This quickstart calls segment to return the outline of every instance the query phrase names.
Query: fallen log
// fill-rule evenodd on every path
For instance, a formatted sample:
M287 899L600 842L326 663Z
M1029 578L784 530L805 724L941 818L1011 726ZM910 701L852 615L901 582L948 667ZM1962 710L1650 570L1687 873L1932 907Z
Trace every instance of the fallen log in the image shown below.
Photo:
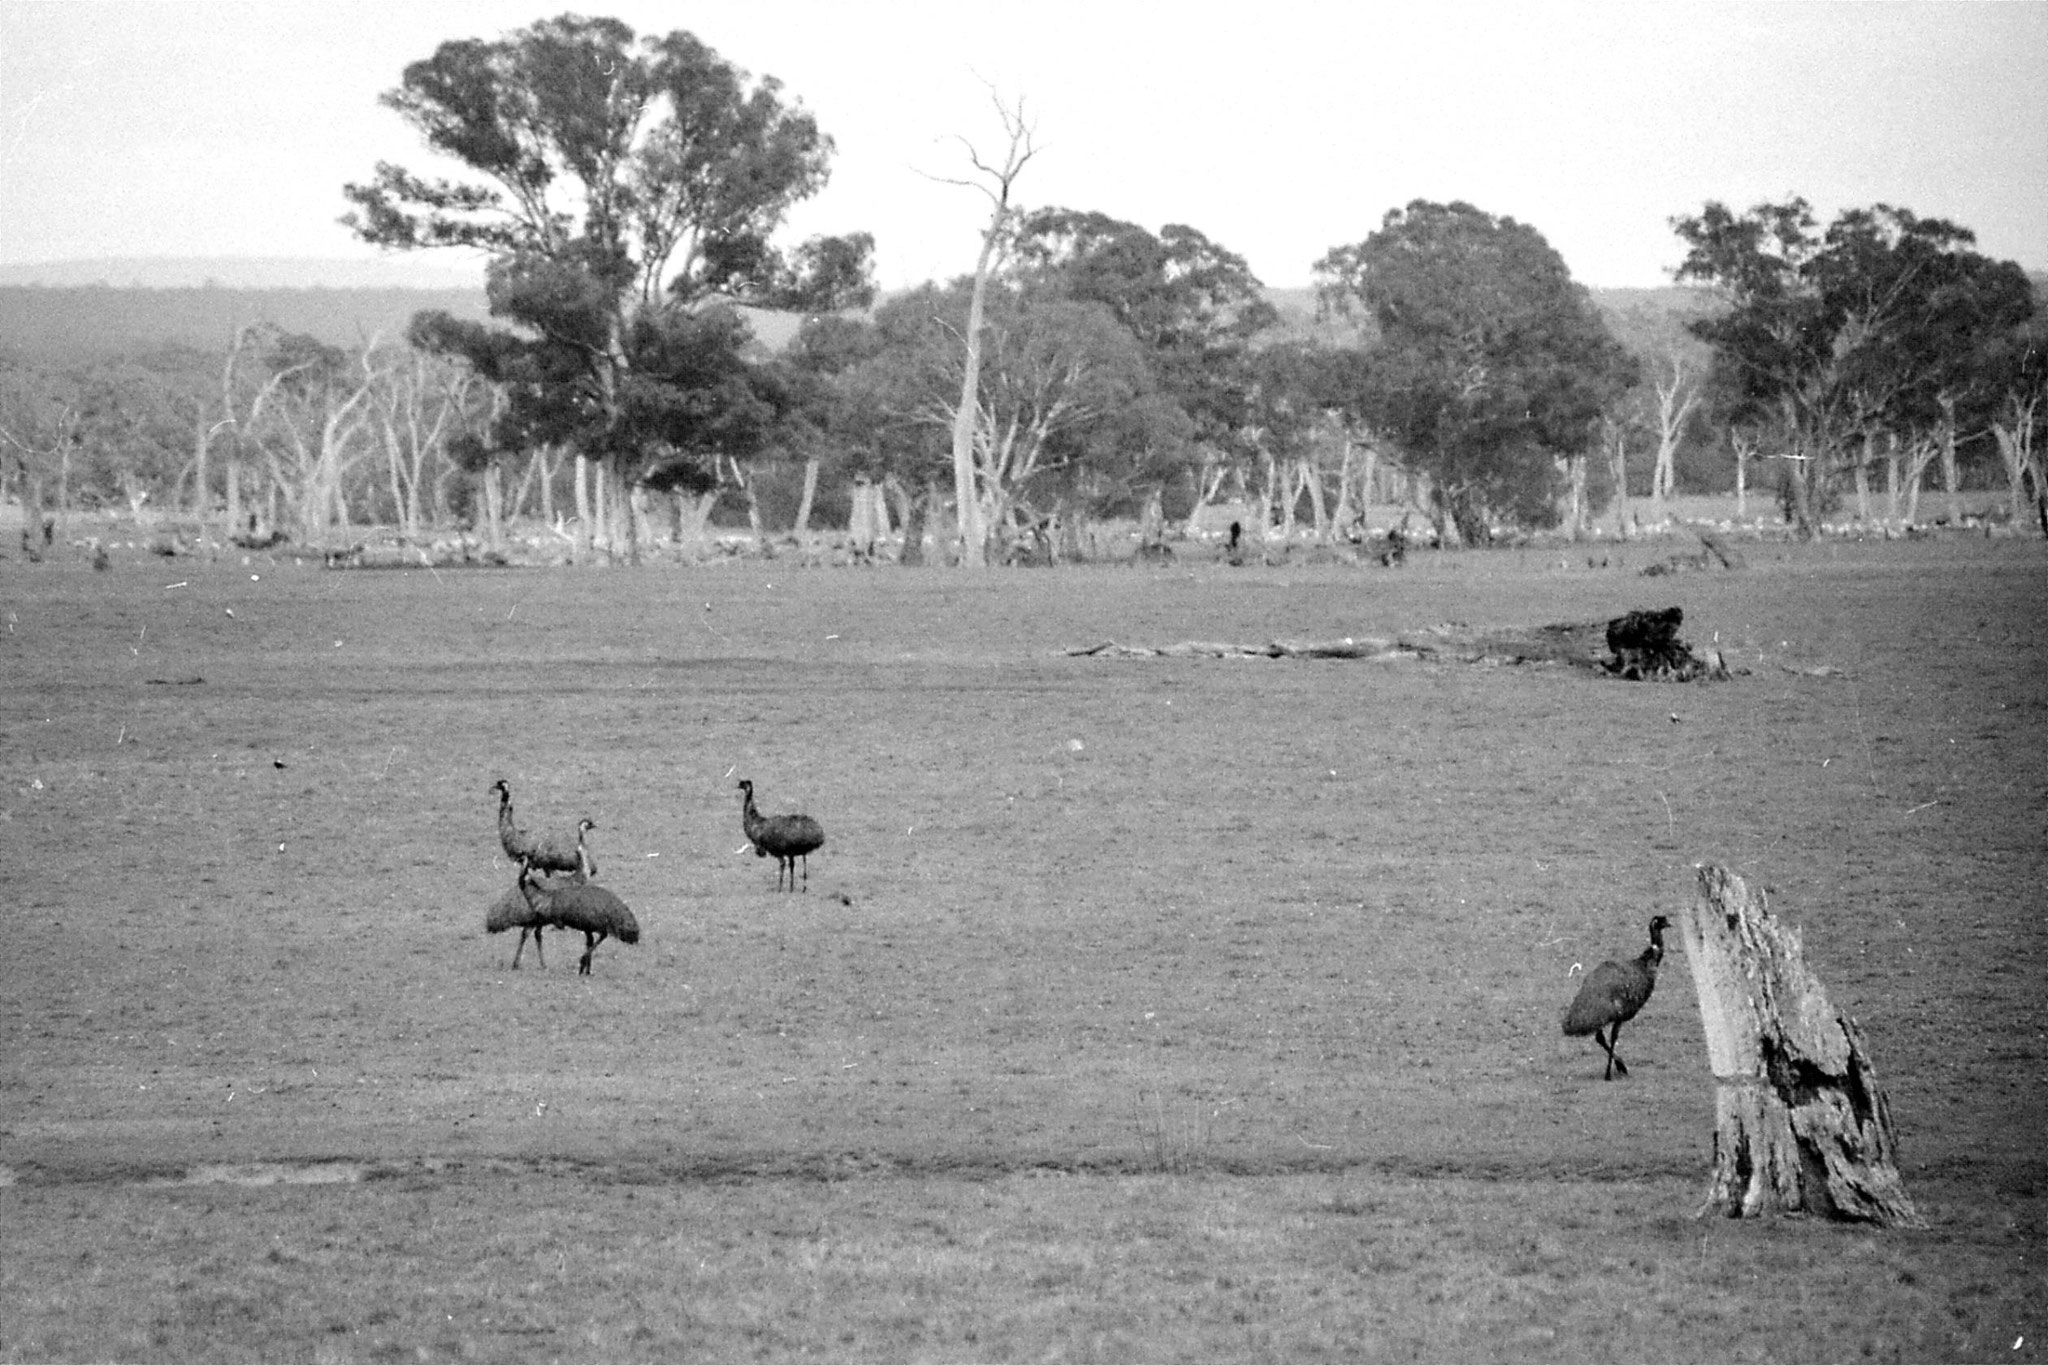
M1697 658L1674 634L1682 619L1681 609L1675 607L1653 612L1633 612L1610 621L1555 624L1523 629L1476 631L1460 623L1449 623L1395 637L1367 637L1309 641L1275 640L1260 644L1193 640L1157 647L1128 646L1112 640L1065 650L1069 657L1278 658L1374 659L1445 658L1468 663L1523 664L1563 664L1636 680L1682 681L1725 679L1731 675L1716 651Z
M1402 651L1397 642L1391 639L1369 637L1361 639L1346 638L1338 640L1312 641L1295 641L1275 640L1269 647L1275 657L1354 659L1372 659L1388 657Z
M1726 868L1699 866L1697 894L1680 927L1700 1007L1715 1090L1714 1168L1700 1213L1739 1217L1796 1214L1913 1227L1922 1223L1896 1171L1896 1138L1886 1098L1854 1021L1831 1006L1820 983L1804 964L1799 934L1772 917L1763 896Z

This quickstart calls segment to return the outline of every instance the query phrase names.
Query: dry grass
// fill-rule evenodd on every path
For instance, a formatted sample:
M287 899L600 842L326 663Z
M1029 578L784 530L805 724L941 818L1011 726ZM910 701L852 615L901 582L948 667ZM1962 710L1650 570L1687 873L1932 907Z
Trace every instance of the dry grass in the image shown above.
M0 566L8 688L0 693L0 827L15 864L0 981L0 1218L0 1359L514 1358L1165 1359L2030 1359L2040 1336L2048 963L2037 920L2048 812L2048 561L2032 541L1752 547L1748 570L1655 581L1530 552L1419 558L1408 570L799 573L771 563L629 573L330 574L284 565ZM1633 1078L1602 1086L1596 1050L1556 1034L1573 964L1633 949L1649 914L1687 897L1698 860L1724 861L1772 888L1834 998L1861 1020L1890 1092L1926 1234L1693 1223L1712 1120L1690 984L1678 962L1623 1042ZM1576 672L1409 664L1066 659L1072 643L1383 635L1455 618L1483 628L1598 617L1673 602L1749 676L1711 688L1605 685ZM508 776L528 826L595 818L605 879L637 912L644 941L600 948L593 974L507 970L513 943L482 934L483 910L508 882L487 787ZM775 896L771 866L739 853L738 776L827 825L807 896ZM199 1163L365 1162L380 1178L330 1187L143 1186Z
M1253 1178L1004 1176L989 1180L874 1177L844 1181L624 1182L583 1170L417 1171L351 1188L151 1191L62 1184L13 1192L0 1359L576 1359L1099 1360L1909 1361L2037 1359L2038 1284L2011 1274L2039 1248L2041 1202L2006 1209L1989 1225L1930 1190L1935 1226L1922 1234L1886 1235L1801 1224L1747 1226L1685 1217L1692 1181L1419 1180L1362 1174Z

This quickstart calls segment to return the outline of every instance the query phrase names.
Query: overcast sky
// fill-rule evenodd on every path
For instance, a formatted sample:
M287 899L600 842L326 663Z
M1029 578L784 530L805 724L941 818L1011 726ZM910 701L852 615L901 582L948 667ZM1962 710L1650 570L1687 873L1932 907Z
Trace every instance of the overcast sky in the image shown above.
M1001 136L989 90L1024 99L1042 149L1017 187L1026 205L1096 209L1153 228L1185 222L1242 255L1269 285L1301 285L1326 249L1365 238L1389 209L1416 199L1458 200L1535 225L1586 284L1662 284L1680 255L1667 222L1716 198L1737 206L1802 193L1823 213L1883 201L1973 228L1985 253L2048 271L2048 4L1318 3L1278 0L1193 7L1103 0L998 4L761 0L575 6L622 19L644 34L686 27L744 69L777 77L838 143L831 184L792 220L793 236L866 229L877 238L880 281L890 288L971 270L984 200L921 176L966 173L958 136L993 150ZM379 159L429 168L413 132L376 99L444 39L497 36L569 6L432 1L0 0L0 263L131 256L371 256L338 225L344 181L366 179Z

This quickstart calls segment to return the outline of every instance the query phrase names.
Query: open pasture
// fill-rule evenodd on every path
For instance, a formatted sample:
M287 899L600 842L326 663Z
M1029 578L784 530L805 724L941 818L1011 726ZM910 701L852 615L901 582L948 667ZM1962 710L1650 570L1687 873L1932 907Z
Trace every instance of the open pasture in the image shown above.
M1551 550L1417 556L1408 568L809 572L776 561L624 572L329 572L282 562L0 566L0 836L11 870L0 971L0 1360L503 1358L1828 1360L2041 1359L2048 1336L2048 945L2042 941L2048 799L2048 556L2035 540L1745 546L1748 569L1665 578ZM1557 1030L1575 968L1638 950L1649 915L1684 904L1703 860L1767 885L1836 1003L1859 1019L1888 1090L1924 1232L1694 1222L1712 1129L1710 1080L1682 952L1620 1044L1631 1077L1603 1085L1599 1050ZM1422 663L1067 658L1076 644L1390 635L1446 620L1507 628L1674 604L1743 677L1700 687L1618 684L1571 670ZM517 935L485 936L484 909L511 883L488 786L502 776L529 830L592 820L602 880L633 907L644 937L574 974L581 941L551 934L548 970L508 971ZM739 777L769 813L803 808L826 825L806 895L777 895L774 865L741 851Z

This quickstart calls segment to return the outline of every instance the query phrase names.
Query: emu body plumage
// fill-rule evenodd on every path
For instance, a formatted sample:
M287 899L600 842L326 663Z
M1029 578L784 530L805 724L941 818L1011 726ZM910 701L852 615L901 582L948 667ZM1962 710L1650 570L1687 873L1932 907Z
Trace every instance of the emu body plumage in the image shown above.
M491 787L499 796L498 826L501 845L509 858L536 871L573 873L588 881L596 876L596 866L585 842L586 833L597 826L587 818L580 821L573 839L566 835L536 836L519 827L514 816L508 782L500 778Z
M576 880L535 881L524 868L513 891L525 901L529 923L522 923L521 928L531 928L538 949L542 928L555 928L585 933L587 946L579 964L579 975L589 975L595 948L608 936L627 944L637 943L641 934L634 915L619 897L604 887ZM493 918L505 902L493 907ZM496 932L489 919L486 930ZM512 921L502 927L513 927Z
M784 870L788 873L789 890L796 890L798 859L803 859L804 886L807 891L809 853L823 846L826 837L820 823L807 815L795 814L762 817L755 806L753 782L743 779L736 785L743 794L742 819L744 833L759 857L775 856L778 863L778 890L782 889Z
M1621 1025L1637 1015L1651 997L1664 951L1662 936L1669 923L1663 914L1651 918L1648 927L1650 943L1637 957L1626 962L1604 961L1589 973L1562 1019L1563 1034L1575 1037L1591 1035L1607 1056L1607 1067L1603 1079L1611 1080L1617 1072L1625 1078L1629 1070L1615 1050Z
M485 927L488 933L495 934L516 928L520 930L520 939L510 968L519 970L521 954L530 935L533 942L540 967L545 970L542 931L552 923L547 915L545 896L574 883L568 879L547 878L534 883L536 891L543 894L531 901L522 887L516 884L507 890L488 908Z

